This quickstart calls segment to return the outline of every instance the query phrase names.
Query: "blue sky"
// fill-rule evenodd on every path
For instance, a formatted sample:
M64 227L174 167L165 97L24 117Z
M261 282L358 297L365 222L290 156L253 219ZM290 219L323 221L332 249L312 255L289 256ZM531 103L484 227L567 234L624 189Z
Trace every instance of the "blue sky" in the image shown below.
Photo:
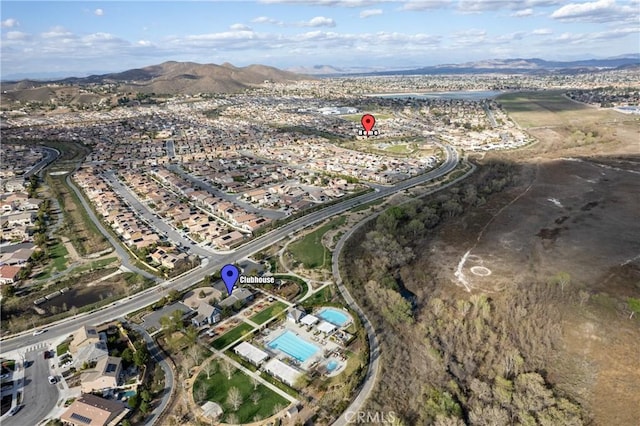
M240 66L258 63L284 68L328 64L340 67L369 67L398 68L462 62L496 58L531 57L559 60L605 57L640 52L640 0L421 0L395 1L373 0L259 0L255 1L200 1L196 2L150 1L118 2L114 1L68 2L4 1L0 2L2 76L21 74L67 73L81 75L91 72L109 72L154 64L169 60L186 60L204 63L230 62Z

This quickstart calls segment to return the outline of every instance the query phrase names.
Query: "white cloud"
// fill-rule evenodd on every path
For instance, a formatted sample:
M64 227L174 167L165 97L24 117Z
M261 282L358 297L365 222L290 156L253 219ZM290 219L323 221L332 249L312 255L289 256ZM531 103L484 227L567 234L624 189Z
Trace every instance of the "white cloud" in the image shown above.
M298 26L307 27L335 27L335 22L333 19L321 16L317 16L308 21L305 21L298 23Z
M571 33L565 32L554 39L557 42L567 43L575 45L581 45L586 43L603 42L625 37L632 34L636 34L640 33L640 28L636 27L629 27L625 28L617 28L617 29L599 32L581 33Z
M154 45L153 44L151 41L147 40L139 40L137 43L138 46L146 47Z
M510 15L516 17L524 17L531 16L533 13L533 9L531 8L526 8L528 9L519 10Z
M2 28L13 28L19 26L19 22L15 19L13 18L9 18L0 22Z
M96 10L95 8L94 15L99 16L103 16L104 14L104 10L100 8L97 8Z
M381 9L368 9L361 11L359 15L360 17L361 18L367 18L372 16L381 15L383 14L383 10Z
M553 33L553 30L548 28L541 28L537 29L534 29L532 32L533 35L548 35Z
M50 31L41 34L42 38L46 39L59 38L75 38L76 36L72 33L61 26L55 26L50 29Z
M30 39L31 38L30 34L18 31L11 31L7 32L6 37L8 40L21 41L25 41Z
M349 7L366 7L389 2L398 2L401 0L259 0L260 3L269 4L293 4L317 6L326 6Z
M230 26L230 29L233 31L251 31L253 30L249 27L243 24L238 23Z
M265 24L283 25L283 22L269 17L264 16L260 16L260 17L255 18L251 21L252 23Z
M414 11L429 10L447 8L452 4L452 0L409 0L405 2L404 1L401 10L410 11Z
M553 12L549 17L562 21L577 22L575 21L587 22L612 23L616 21L637 22L640 10L637 7L618 5L615 0L599 0L594 2L576 3L571 3L563 6Z

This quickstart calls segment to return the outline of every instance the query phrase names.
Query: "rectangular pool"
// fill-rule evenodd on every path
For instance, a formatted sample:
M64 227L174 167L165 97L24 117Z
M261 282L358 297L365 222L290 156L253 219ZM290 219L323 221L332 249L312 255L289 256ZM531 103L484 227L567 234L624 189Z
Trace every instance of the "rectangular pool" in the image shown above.
M291 331L288 330L273 340L268 344L268 348L281 350L290 356L301 362L305 361L319 351L318 347L301 338Z
M339 327L343 326L349 319L348 316L339 310L331 308L326 308L318 313L318 316L324 320L333 324Z

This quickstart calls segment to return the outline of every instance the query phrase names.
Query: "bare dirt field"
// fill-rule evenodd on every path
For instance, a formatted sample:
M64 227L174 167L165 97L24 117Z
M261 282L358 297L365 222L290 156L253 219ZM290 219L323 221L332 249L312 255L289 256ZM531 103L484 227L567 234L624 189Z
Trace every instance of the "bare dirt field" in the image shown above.
M640 150L639 121L615 112L589 107L546 94L535 94L530 97L515 95L505 103L513 108L512 117L539 140L536 144L519 151L495 154L498 158L523 164L519 186L496 196L487 204L446 225L429 244L429 267L436 269L438 277L447 277L451 285L472 293L481 292L497 298L505 288L553 281L574 295L563 310L559 348L547 370L548 380L583 406L597 425L635 425L640 417L640 321L629 318L626 299L640 296L640 190Z

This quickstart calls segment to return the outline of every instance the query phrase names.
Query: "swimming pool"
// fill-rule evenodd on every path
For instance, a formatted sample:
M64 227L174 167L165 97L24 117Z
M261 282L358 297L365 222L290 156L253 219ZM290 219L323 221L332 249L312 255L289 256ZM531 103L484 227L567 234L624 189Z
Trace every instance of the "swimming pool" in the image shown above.
M269 348L281 350L302 363L319 351L318 347L301 338L294 333L288 330L273 340L268 345Z
M344 325L349 319L347 315L339 310L331 308L326 308L321 311L318 314L319 317L339 327Z
M329 372L333 372L339 365L339 364L336 360L332 359L327 363L326 367Z

